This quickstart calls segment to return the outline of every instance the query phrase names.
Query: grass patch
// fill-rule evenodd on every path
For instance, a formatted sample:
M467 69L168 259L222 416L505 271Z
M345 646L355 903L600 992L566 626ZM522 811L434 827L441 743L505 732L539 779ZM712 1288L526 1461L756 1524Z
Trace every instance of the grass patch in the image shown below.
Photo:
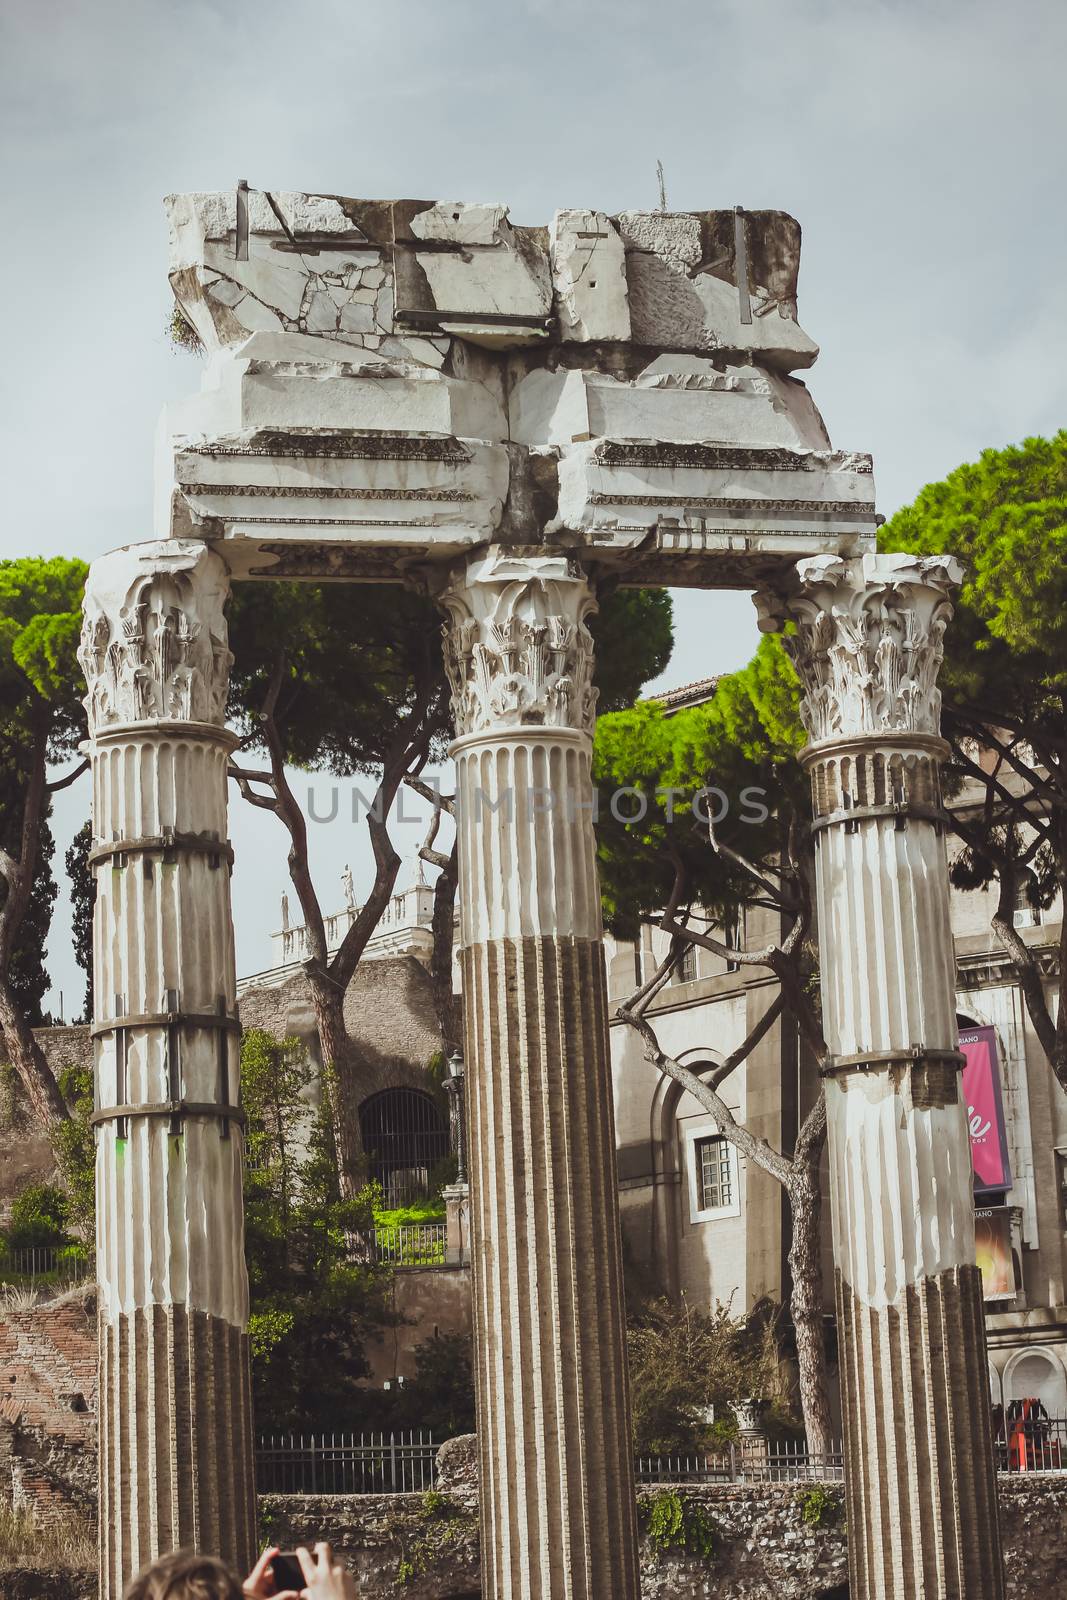
M388 1209L374 1209L374 1222L380 1227L393 1227L426 1224L445 1221L446 1211L443 1201L439 1199L428 1199L403 1207Z
M77 1571L92 1570L96 1566L97 1548L95 1531L86 1520L73 1511L47 1523L40 1523L29 1509L14 1509L0 1503L0 1569L68 1569Z

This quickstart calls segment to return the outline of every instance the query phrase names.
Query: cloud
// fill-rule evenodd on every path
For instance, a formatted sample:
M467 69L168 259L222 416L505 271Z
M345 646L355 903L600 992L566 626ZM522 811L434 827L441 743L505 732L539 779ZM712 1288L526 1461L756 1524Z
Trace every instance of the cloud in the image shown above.
M1057 0L1011 5L977 0L575 0L321 0L313 7L252 0L9 0L0 22L0 134L9 160L2 271L5 397L0 436L5 493L1 554L41 550L91 555L150 532L152 433L161 404L196 387L196 363L170 352L162 331L169 305L161 195L172 190L227 187L243 176L255 185L509 201L517 221L544 222L557 206L588 203L610 209L656 204L656 159L663 159L672 206L782 206L802 220L801 320L824 350L809 382L838 445L874 451L882 509L887 512L982 447L1053 429L1064 419L1062 269L1067 249L1061 178L1067 9ZM687 602L676 667L680 677L702 677L712 602ZM744 656L752 638L747 598L737 597L737 628L715 600L715 636Z

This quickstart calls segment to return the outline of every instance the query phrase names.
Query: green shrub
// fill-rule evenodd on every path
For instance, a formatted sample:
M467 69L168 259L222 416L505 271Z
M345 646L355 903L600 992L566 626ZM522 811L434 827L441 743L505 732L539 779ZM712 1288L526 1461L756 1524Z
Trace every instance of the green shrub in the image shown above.
M199 335L179 305L175 302L165 327L165 332L173 347L194 355L201 355L204 347Z
M68 1209L66 1196L60 1188L49 1184L34 1184L27 1187L13 1200L7 1234L8 1245L13 1250L55 1248L73 1243L67 1230Z
M805 1526L815 1528L830 1526L836 1521L841 1509L841 1504L838 1496L821 1485L816 1485L798 1494L797 1498L801 1519Z
M51 1131L52 1148L65 1193L65 1214L68 1225L84 1239L91 1240L95 1232L95 1139L90 1119L94 1106L94 1088L92 1071L70 1065L58 1074L58 1084L71 1113L69 1118L54 1125Z
M702 1506L683 1500L676 1490L667 1489L657 1492L642 1508L646 1535L653 1550L661 1556L677 1549L709 1560L714 1552L715 1524Z

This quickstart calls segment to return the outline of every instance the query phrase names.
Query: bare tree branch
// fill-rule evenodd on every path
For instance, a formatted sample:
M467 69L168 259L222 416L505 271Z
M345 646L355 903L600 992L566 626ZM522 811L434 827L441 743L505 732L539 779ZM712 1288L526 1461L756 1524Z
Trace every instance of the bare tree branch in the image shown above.
M89 758L84 758L72 771L61 779L46 784L46 792L51 795L69 787L86 772L90 769L91 763Z

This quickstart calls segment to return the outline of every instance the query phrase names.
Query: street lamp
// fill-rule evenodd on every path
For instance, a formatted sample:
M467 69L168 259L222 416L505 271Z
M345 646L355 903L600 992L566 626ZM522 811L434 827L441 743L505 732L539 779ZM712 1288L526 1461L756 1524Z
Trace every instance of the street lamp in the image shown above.
M466 1185L466 1142L464 1088L464 1060L461 1052L457 1047L447 1059L448 1080L447 1087L452 1098L453 1116L455 1120L455 1150L457 1158L457 1168L456 1183Z

